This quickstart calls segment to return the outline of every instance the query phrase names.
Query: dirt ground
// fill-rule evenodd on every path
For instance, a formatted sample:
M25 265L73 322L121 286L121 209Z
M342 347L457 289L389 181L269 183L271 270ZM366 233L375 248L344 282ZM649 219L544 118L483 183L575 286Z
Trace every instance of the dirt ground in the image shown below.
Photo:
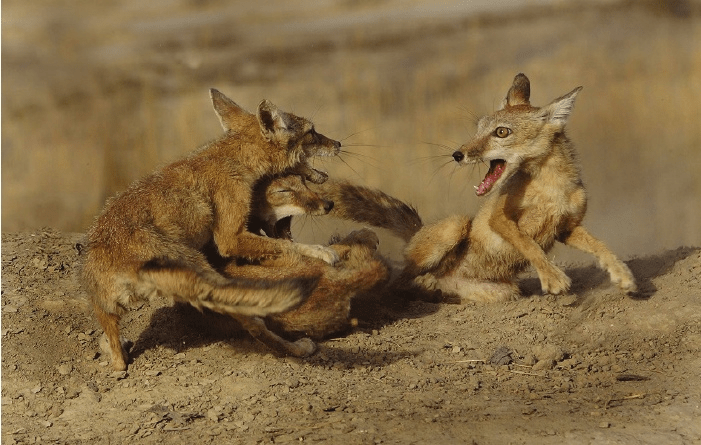
M522 277L523 298L512 303L488 305L435 304L417 301L384 305L361 318L354 332L322 342L318 353L307 359L279 357L244 334L223 338L196 328L197 319L158 300L129 313L123 322L125 336L134 341L128 374L112 373L98 345L101 331L76 280L81 235L48 230L2 236L2 443L261 443L314 442L356 444L374 443L563 444L692 444L701 440L701 249L681 248L627 261L642 287L639 296L622 296L595 265L569 265L565 269L573 279L572 293L561 297L541 296L534 276Z

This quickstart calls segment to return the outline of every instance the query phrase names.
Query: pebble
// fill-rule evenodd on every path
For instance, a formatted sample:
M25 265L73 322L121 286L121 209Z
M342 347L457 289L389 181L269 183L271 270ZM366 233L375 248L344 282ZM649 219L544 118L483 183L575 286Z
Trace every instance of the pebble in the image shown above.
M110 377L115 379L119 380L123 379L127 377L127 371L115 371L110 374Z
M58 366L58 370L59 374L63 375L67 375L71 373L73 370L73 365L69 363L64 363Z

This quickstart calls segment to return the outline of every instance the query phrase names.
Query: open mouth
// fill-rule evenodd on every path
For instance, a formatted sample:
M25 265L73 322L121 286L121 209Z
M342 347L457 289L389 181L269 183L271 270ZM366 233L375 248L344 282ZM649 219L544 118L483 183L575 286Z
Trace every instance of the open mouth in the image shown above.
M500 178L505 171L506 163L503 159L495 159L490 161L490 166L488 171L480 185L475 187L475 192L477 196L482 196L489 192L496 183Z

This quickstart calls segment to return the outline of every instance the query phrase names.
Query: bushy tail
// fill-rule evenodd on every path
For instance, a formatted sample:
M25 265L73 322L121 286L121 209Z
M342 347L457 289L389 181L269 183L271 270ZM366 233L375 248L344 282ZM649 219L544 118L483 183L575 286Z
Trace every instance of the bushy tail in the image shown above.
M329 214L339 218L366 224L376 227L387 229L397 236L408 242L415 233L420 230L423 224L416 210L411 206L379 190L355 185L348 182L329 179L324 183L310 186L326 199L334 201L334 207Z
M454 215L424 227L413 236L405 248L404 253L407 263L405 272L411 275L416 275L435 270L440 267L445 268L451 268L467 247L468 236L471 226L471 220L466 216Z
M319 276L294 277L277 280L238 278L228 278L207 267L197 267L184 262L170 259L154 259L143 266L139 273L142 281L177 300L186 301L198 309L207 308L219 313L252 316L264 316L290 310L302 303L311 295L319 280Z

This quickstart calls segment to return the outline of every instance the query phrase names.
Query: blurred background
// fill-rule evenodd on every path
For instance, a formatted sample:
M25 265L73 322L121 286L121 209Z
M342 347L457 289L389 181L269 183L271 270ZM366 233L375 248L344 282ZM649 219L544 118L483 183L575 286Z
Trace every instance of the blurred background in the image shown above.
M477 117L496 110L517 72L525 72L531 80L531 103L542 105L582 84L583 88L567 128L579 152L590 201L585 225L624 258L682 245L701 246L701 1L530 0L526 1L344 0L288 1L160 0L149 2L138 0L6 0L2 2L2 232L15 232L47 227L83 233L106 200L135 179L217 137L222 131L211 105L207 89L214 86L251 111L265 97L284 109L312 119L320 132L343 142L348 154L314 164L334 176L381 189L414 205L427 223L454 213L474 214L481 203L471 187L482 181L486 168L458 168L449 155L473 134ZM331 233L348 231L351 226L329 218L299 219L293 228L301 241L324 242ZM382 234L382 251L394 257L400 246L394 238ZM554 253L556 261L589 260L560 247Z

